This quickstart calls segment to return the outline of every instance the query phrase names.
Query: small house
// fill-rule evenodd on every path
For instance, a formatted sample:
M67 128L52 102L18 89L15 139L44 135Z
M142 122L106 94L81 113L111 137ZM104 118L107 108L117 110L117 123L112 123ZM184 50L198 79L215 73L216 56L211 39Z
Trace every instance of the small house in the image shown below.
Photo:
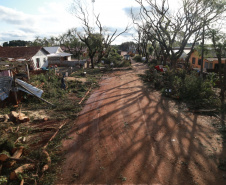
M30 67L34 69L35 70L47 67L48 66L47 55L48 54L50 54L42 47L0 47L0 57L5 58L6 58L10 61L16 61L18 62L27 61L30 63Z
M47 54L49 65L61 65L59 64L65 61L71 61L71 58L72 54L64 52L63 51L61 48L62 47L56 46L54 47L44 47L44 49L49 53Z

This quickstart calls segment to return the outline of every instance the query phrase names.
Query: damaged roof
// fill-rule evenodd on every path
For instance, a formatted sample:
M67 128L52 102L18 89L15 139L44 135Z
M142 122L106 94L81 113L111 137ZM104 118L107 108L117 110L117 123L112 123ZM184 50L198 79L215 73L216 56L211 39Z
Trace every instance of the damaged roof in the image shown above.
M5 77L1 77L0 80L0 100L2 100L2 101L8 97L9 95L9 93L11 89L12 81L12 77L3 76Z
M0 47L0 57L12 58L17 59L27 59L27 60L33 57L38 51L42 49L42 47Z

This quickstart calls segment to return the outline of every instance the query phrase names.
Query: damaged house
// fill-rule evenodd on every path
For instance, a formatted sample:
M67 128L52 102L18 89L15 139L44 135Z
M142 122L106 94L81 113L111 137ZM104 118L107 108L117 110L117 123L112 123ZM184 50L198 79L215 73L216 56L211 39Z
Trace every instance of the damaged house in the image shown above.
M58 65L56 66L67 67L72 67L81 66L86 68L86 65L87 61L85 60L72 60L72 54L64 52L59 46L54 46L56 47L44 47L44 48L49 54L47 55L48 59L48 62L49 66Z
M0 107L6 103L13 103L17 104L20 102L23 93L27 93L36 97L52 105L52 104L41 98L43 92L44 91L33 86L26 82L29 76L29 71L30 70L26 71L27 66L28 66L26 62L15 62L1 61L0 64ZM21 68L24 68L27 73L28 75L22 73L18 73L18 71L22 71ZM24 81L20 79L25 79L25 81Z
M48 65L48 59L47 55L50 54L42 47L1 47L0 50L0 57L2 58L6 58L10 61L16 61L20 62L21 61L28 61L30 69L37 70L37 69L46 68Z

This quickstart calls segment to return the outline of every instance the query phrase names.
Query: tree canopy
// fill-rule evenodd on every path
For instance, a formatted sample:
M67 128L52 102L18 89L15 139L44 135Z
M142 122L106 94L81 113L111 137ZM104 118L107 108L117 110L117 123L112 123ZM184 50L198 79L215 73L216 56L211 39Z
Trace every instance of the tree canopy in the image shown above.
M201 33L200 30L204 27L202 26L208 25L220 17L225 10L225 2L218 0L182 0L182 6L176 10L171 7L168 0L162 0L158 1L154 0L135 0L138 4L140 9L138 14L136 14L132 11L131 11L134 24L141 30L147 34L149 39L159 44L162 52L166 57L170 59L172 65L175 65L176 61L182 54L184 49L188 42L192 40L196 43ZM178 50L174 51L175 44L179 46Z

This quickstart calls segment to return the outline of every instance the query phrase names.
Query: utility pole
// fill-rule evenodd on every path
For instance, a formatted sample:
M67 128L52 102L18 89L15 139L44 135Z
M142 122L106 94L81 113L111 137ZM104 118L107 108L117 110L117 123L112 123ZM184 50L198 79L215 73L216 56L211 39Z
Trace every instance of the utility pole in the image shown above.
M92 0L92 3L93 7L92 5L93 11L92 9L93 13L93 29L95 27L94 24L95 26L94 21L94 16L95 18L94 10L94 6L95 0Z

